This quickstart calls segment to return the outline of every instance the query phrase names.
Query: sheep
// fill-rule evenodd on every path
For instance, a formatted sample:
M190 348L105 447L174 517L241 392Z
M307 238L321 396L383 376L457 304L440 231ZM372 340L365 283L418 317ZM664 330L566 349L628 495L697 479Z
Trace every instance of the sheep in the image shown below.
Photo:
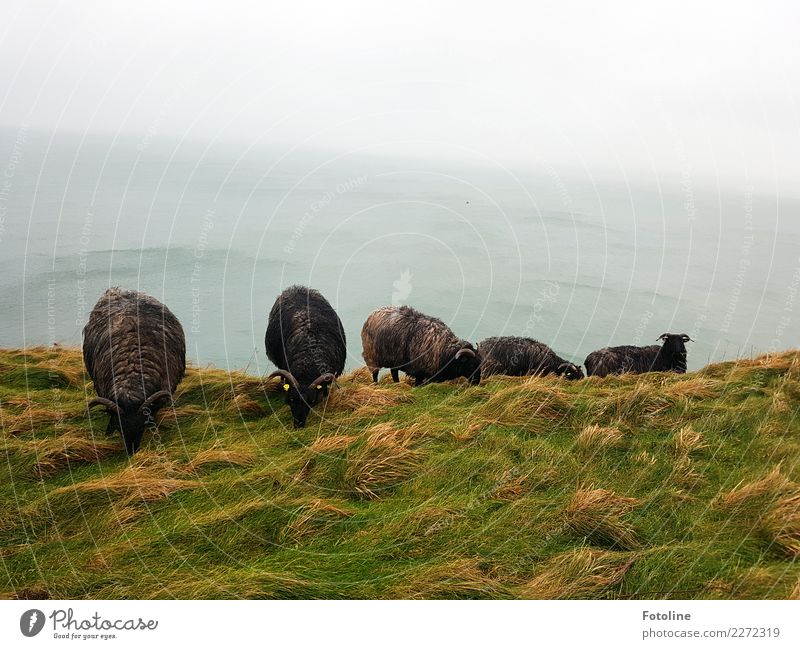
M316 290L301 286L291 286L283 291L276 300L269 314L265 342L267 356L279 369L271 374L269 378L280 377L292 415L295 429L305 426L310 409L319 403L321 397L327 397L331 383L343 372L346 358L346 337L341 321L330 303Z
M139 448L145 427L154 427L156 411L171 401L172 395L185 374L185 335L179 320L164 304L147 294L113 287L108 289L96 303L83 330L83 360L98 396L89 403L89 409L95 406L104 406L110 416L106 433L111 434L120 430L127 455L133 455Z
M513 376L537 375L541 376L552 374L571 380L577 380L585 377L580 366L571 363L560 357L547 345L527 337L507 336L509 337L490 337L478 343L478 351L482 359L481 370L483 376L502 374Z
M687 368L687 357L686 342L695 342L686 334L676 334L664 333L657 339L663 341L663 346L656 345L643 347L631 346L623 346L607 348L595 351L588 355L584 363L588 375L602 377L627 373L668 372L685 373Z
M399 382L399 369L415 379L415 386L465 377L474 385L480 384L480 356L472 344L456 337L447 325L439 319L423 314L409 306L391 307L387 306L374 311L364 323L361 334L363 349L363 357L373 377L373 381L377 382L381 367L388 367L395 382Z

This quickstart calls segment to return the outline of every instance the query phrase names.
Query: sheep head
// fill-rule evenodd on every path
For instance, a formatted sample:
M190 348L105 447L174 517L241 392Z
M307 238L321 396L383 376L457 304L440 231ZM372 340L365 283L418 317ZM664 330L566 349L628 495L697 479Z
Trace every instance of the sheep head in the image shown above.
M145 427L155 427L155 414L171 397L171 393L164 389L151 395L140 404L132 404L122 405L112 400L102 397L98 397L90 401L87 408L91 409L96 406L104 406L110 417L107 429L109 434L119 430L122 435L127 455L133 455L140 446Z
M581 366L570 363L563 363L556 369L556 374L569 380L579 380L585 378L585 376Z
M329 389L335 378L334 373L324 373L306 386L302 386L292 374L285 370L277 370L271 374L269 378L280 377L282 381L282 388L286 394L286 401L292 413L294 428L301 428L305 426L309 412L323 398L327 396Z

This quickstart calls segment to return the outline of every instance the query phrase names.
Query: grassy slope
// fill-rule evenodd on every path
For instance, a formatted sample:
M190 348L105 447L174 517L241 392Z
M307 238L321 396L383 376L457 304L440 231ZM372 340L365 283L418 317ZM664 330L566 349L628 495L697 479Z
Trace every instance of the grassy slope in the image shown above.
M105 414L86 415L85 404L92 394L77 350L0 351L0 427L4 456L0 471L0 593L8 597L181 598L232 597L371 598L395 597L780 598L800 595L800 353L716 365L683 377L658 374L567 383L553 379L492 379L475 388L458 383L411 389L407 384L370 386L362 372L343 378L328 403L325 419L312 416L306 429L291 430L288 410L276 393L265 393L257 378L210 369L192 369L179 390L175 411L164 412L157 437L146 436L145 448L129 462L118 440L104 437Z

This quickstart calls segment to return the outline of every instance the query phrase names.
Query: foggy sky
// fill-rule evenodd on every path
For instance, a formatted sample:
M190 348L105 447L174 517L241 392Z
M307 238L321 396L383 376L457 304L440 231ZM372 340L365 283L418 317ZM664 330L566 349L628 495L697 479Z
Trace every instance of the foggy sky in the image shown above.
M798 113L799 7L793 2L714 3L640 2L595 3L401 2L260 3L255 6L234 2L36 2L5 0L0 7L0 125L176 138L229 140L260 145L437 156L444 158L486 159L515 166L562 165L616 175L661 174L674 179L682 174L734 183L752 182L773 193L798 195L796 173L800 166L800 117Z

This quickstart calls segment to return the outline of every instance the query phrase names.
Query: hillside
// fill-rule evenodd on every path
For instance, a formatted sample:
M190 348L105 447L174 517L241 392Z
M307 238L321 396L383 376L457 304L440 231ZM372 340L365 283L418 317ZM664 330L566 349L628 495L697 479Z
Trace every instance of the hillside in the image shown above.
M363 371L341 378L322 417L311 415L307 428L293 431L288 408L255 377L193 367L179 388L175 409L163 411L157 438L146 434L142 451L129 462L117 437L105 438L106 414L85 411L93 389L85 380L79 350L41 349L0 351L0 426L4 456L0 471L0 594L5 597L34 598L800 598L800 352L715 365L685 376L657 374L569 383L555 379L492 378L475 387L456 383L412 389L406 383L370 385Z

